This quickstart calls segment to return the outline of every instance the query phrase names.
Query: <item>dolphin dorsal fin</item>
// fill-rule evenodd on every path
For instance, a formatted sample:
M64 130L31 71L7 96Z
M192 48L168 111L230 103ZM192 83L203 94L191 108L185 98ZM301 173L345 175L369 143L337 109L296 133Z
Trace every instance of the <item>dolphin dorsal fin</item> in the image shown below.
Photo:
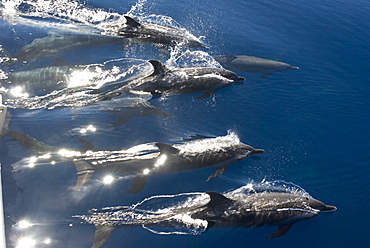
M98 149L91 143L87 140L83 138L79 137L76 138L80 141L83 146L84 147L80 150L86 151L90 150L92 151L96 151L100 149Z
M230 62L237 58L238 57L230 53L226 53L226 58L227 62Z
M155 144L160 150L160 153L163 154L177 154L181 151L179 149L175 148L170 145L163 143L159 143L159 142Z
M126 25L133 27L138 27L142 25L130 17L128 16L124 16L126 19Z
M49 55L53 60L52 64L50 65L53 66L66 66L70 64L68 63L61 58L57 56L53 55Z
M228 202L234 201L232 200L219 193L215 192L206 192L210 197L211 198L207 205L211 207L217 205L221 203Z
M154 70L154 72L149 76L153 76L163 74L168 70L166 66L160 62L156 60L149 60L148 62L153 66Z

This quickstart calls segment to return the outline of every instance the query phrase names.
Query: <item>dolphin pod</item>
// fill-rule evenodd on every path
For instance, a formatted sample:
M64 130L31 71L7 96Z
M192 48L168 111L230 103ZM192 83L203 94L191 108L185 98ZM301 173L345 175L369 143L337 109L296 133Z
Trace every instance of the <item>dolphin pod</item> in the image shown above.
M170 228L171 232L168 233L190 234L195 235L200 234L211 228L217 228L240 227L247 228L271 225L278 226L278 230L268 237L269 239L281 236L288 232L294 223L312 218L316 216L320 213L332 212L336 210L335 206L326 205L320 201L313 198L307 194L302 194L297 192L293 193L288 191L284 192L265 191L261 193L241 191L242 187L226 194L222 194L214 192L207 192L205 194L182 194L167 197L174 199L172 205L164 204L155 209L145 209L145 204L153 199L158 201L162 196L155 196L144 200L139 203L132 206L126 206L115 208L106 208L100 212L96 210L89 211L90 215L74 216L86 221L87 223L95 225L96 229L92 248L99 248L108 240L112 232L117 228L141 226L150 231L161 234L164 233L163 228ZM185 226L185 230L182 229L176 232L177 229ZM179 197L186 195L184 200ZM175 200L178 198L182 200Z
M177 28L174 28L157 24L141 24L130 17L126 16L126 23L121 26L118 31L99 30L101 34L97 33L88 34L84 33L69 33L62 35L51 35L44 37L35 39L29 44L23 47L12 57L7 51L2 51L12 59L7 64L11 65L18 62L36 59L42 57L59 54L65 52L80 49L95 47L122 46L122 48L126 48L134 44L152 44L161 47L165 46L169 47L181 43L181 46L191 47L208 48L208 47L204 45L194 36Z
M336 207L325 204L307 194L300 194L296 192L278 192L267 190L260 192L241 193L236 190L228 193L207 192L202 194L201 199L190 197L180 202L175 202L176 207L167 209L168 205L160 206L156 211L148 211L139 207L146 201L130 206L106 208L101 211L89 210L90 215L75 216L96 227L92 248L98 248L104 245L115 228L140 226L155 233L162 233L158 228L168 228L176 230L183 226L192 227L183 234L200 234L211 228L243 227L247 228L273 225L279 227L268 239L281 236L288 232L294 223L315 217L321 213L336 211ZM31 165L54 163L74 163L77 173L77 179L73 190L78 190L82 187L88 187L92 176L96 173L107 173L127 175L133 179L132 187L127 193L137 193L144 187L148 176L185 172L205 168L214 167L215 171L208 177L207 181L220 175L232 164L265 151L242 143L234 133L218 137L197 139L177 144L168 144L159 142L142 144L122 150L99 150L84 138L78 138L84 147L79 150L70 150L48 145L16 130L5 130L4 133L32 152L37 153L36 157L25 158L12 165L15 171ZM172 68L157 60L149 60L152 70L150 74L130 80L117 80L108 86L95 89L87 89L86 85L72 90L66 88L67 78L72 71L81 68L77 66L55 65L30 71L8 73L8 81L2 81L2 85L20 85L33 90L44 90L48 87L53 87L54 92L45 96L9 101L16 108L24 108L28 109L84 106L100 102L111 104L126 94L170 95L203 93L198 98L210 97L217 90L245 80L232 71L262 74L262 78L267 78L271 73L298 68L283 62L243 55L227 55L214 55L214 59L225 68L199 67ZM10 56L10 64L21 61L33 60L38 58L84 48L119 45L125 48L134 44L151 44L158 48L170 48L175 46L208 49L199 39L181 29L152 23L143 23L125 15L126 23L94 34L78 33L59 35L52 35L37 39L20 49L14 56ZM122 109L128 107L131 114L123 114L114 125L121 125L133 116L157 114L165 116L171 115L160 111L147 102L134 99L134 109L127 105L118 107ZM81 94L85 98L76 98Z

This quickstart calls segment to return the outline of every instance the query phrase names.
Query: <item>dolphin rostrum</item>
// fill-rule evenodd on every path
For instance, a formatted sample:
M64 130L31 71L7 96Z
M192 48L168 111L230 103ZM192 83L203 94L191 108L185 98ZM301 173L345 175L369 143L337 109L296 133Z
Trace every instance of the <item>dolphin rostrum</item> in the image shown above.
M55 163L62 162L74 162L77 172L77 182L74 190L86 185L94 172L100 172L113 174L127 175L134 178L132 188L127 192L132 193L137 193L145 186L147 177L151 175L157 175L177 173L210 167L216 167L215 172L208 177L207 181L223 173L230 164L244 159L250 156L264 152L262 149L256 149L239 141L239 139L236 134L231 132L227 135L213 138L207 138L185 142L181 144L171 145L159 142L139 145L127 149L119 150L100 150L96 148L85 139L79 138L84 147L79 151L75 151L49 146L26 135L17 131L8 131L7 135L26 148L40 155L37 157L25 158L13 165L14 170L24 167L32 167L40 163L51 162Z
M174 94L184 94L205 93L197 98L206 98L213 94L216 90L230 85L236 82L244 81L245 79L228 70L210 67L198 67L176 68L173 69L166 66L160 62L155 60L151 60L149 61L155 70L150 75L130 83L127 86L133 91L140 91L149 92L153 94L173 95Z
M291 69L300 69L297 67L295 67L283 62L256 57L252 56L240 55L235 55L228 53L225 55L216 55L212 57L224 67L224 68L235 71L241 71L251 73L261 73L263 74L262 78L267 78L270 74L274 72L278 72Z
M242 189L249 186L247 185L225 194L213 192L207 192L206 194L186 193L164 197L165 196L156 196L148 198L141 202L132 206L105 208L98 212L96 209L89 211L90 215L74 216L86 221L88 224L94 224L96 228L94 240L92 248L99 248L108 240L113 230L117 228L135 226L141 226L146 229L158 234L188 234L197 235L203 233L211 227L227 228L228 227L242 227L246 228L255 227L259 227L267 225L274 225L278 226L277 231L267 238L270 239L284 235L291 227L294 223L315 217L320 213L331 212L335 211L336 207L327 205L313 198L308 193L283 191L274 191L266 190L258 192L252 192ZM150 202L153 198L158 203L164 201L162 207L159 203L155 209L149 209L145 206L150 206ZM167 201L171 201L172 205L167 204ZM164 228L167 228L167 232L163 232ZM180 197L186 197L184 200Z

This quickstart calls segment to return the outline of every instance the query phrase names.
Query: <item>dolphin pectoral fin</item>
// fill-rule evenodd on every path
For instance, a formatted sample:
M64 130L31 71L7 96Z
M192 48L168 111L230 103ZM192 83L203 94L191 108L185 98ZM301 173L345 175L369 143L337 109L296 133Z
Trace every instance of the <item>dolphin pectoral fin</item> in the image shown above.
M123 124L127 123L131 118L131 117L123 115L118 115L118 117L116 121L109 124L112 126L115 127L121 126Z
M286 225L282 226L279 226L278 230L275 233L268 237L268 239L269 239L281 236L288 232L292 225Z
M181 151L180 150L174 147L173 147L170 145L163 143L158 142L154 144L160 149L160 153L163 154L177 154Z
M82 161L76 160L78 161L74 161L75 167L76 165L77 175L77 182L73 190L77 190L79 188L83 186L89 181L91 177L94 172L94 170L86 161Z
M271 73L267 73L263 74L261 78L264 79L268 78L269 75L271 75Z
M202 99L207 98L214 94L214 92L207 92L202 95L195 98L199 99Z
M99 248L108 240L111 235L112 231L116 228L112 226L97 226L96 229L94 237L94 241L92 247L93 248Z
M126 25L130 26L131 27L137 27L141 26L141 24L130 17L128 16L124 16L126 19Z
M224 167L220 167L216 168L215 172L209 176L207 180L205 181L208 181L212 179L213 178L217 177L219 175L223 174L228 167L229 166L222 166Z
M98 149L91 143L87 140L83 138L79 137L76 138L80 141L83 146L82 150L85 151L91 150L92 151L96 151L100 150Z
M146 184L147 176L135 176L133 179L133 183L131 189L126 193L137 193L141 191L145 185Z

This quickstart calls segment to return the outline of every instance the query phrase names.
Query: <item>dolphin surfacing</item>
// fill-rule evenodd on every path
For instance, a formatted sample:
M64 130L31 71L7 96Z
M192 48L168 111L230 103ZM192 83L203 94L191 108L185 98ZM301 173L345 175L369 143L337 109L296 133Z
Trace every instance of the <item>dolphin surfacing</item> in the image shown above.
M294 223L312 218L316 216L320 213L336 211L337 207L328 205L320 201L311 197L310 195L287 191L283 192L276 192L267 190L260 192L247 192L241 189L249 186L244 186L231 192L222 194L216 192L196 193L186 193L169 196L153 196L145 199L139 203L129 206L106 208L101 211L93 210L89 211L90 215L74 216L86 221L87 223L95 225L96 229L92 248L100 248L110 237L114 229L119 228L141 226L148 230L157 234L184 234L199 235L211 228L232 228L241 227L245 228L258 227L269 225L273 225L278 226L278 230L267 238L269 239L281 236L288 232ZM152 199L157 203L155 208L150 210L146 208ZM184 231L184 227L189 228L188 232ZM168 232L163 232L163 228L167 228ZM169 199L171 205L165 199ZM184 196L188 197L182 200Z
M180 44L187 47L191 47L208 48L208 47L202 44L199 39L189 33L183 31L183 30L171 27L150 23L140 23L128 16L125 16L126 20L126 24L121 27L115 35L127 38L131 40L131 42L136 43L152 44L160 46L171 46Z
M205 98L210 96L217 90L231 85L236 82L240 82L245 80L245 78L239 76L231 71L223 69L210 67L196 67L174 68L170 68L158 61L154 60L149 60L149 62L153 67L153 72L149 75L143 78L130 83L128 86L130 90L148 92L154 95L195 94L196 93L204 93L197 98Z
M27 149L39 155L32 159L33 164L44 164L53 161L56 163L70 162L74 163L77 173L77 183L73 189L75 190L80 188L88 183L92 175L96 172L125 175L134 179L133 180L132 186L128 193L137 193L145 186L147 177L154 175L161 175L177 173L205 168L214 167L215 171L208 177L207 181L225 172L229 165L265 151L262 149L256 149L248 145L241 142L236 134L231 131L228 135L211 138L206 138L184 142L180 144L172 145L161 142L142 144L129 148L120 150L101 150L96 148L88 141L82 138L78 138L84 147L79 150L69 150L48 145L18 131L8 131L7 135ZM31 160L31 158L25 158L20 161L12 165L15 170L27 167Z

